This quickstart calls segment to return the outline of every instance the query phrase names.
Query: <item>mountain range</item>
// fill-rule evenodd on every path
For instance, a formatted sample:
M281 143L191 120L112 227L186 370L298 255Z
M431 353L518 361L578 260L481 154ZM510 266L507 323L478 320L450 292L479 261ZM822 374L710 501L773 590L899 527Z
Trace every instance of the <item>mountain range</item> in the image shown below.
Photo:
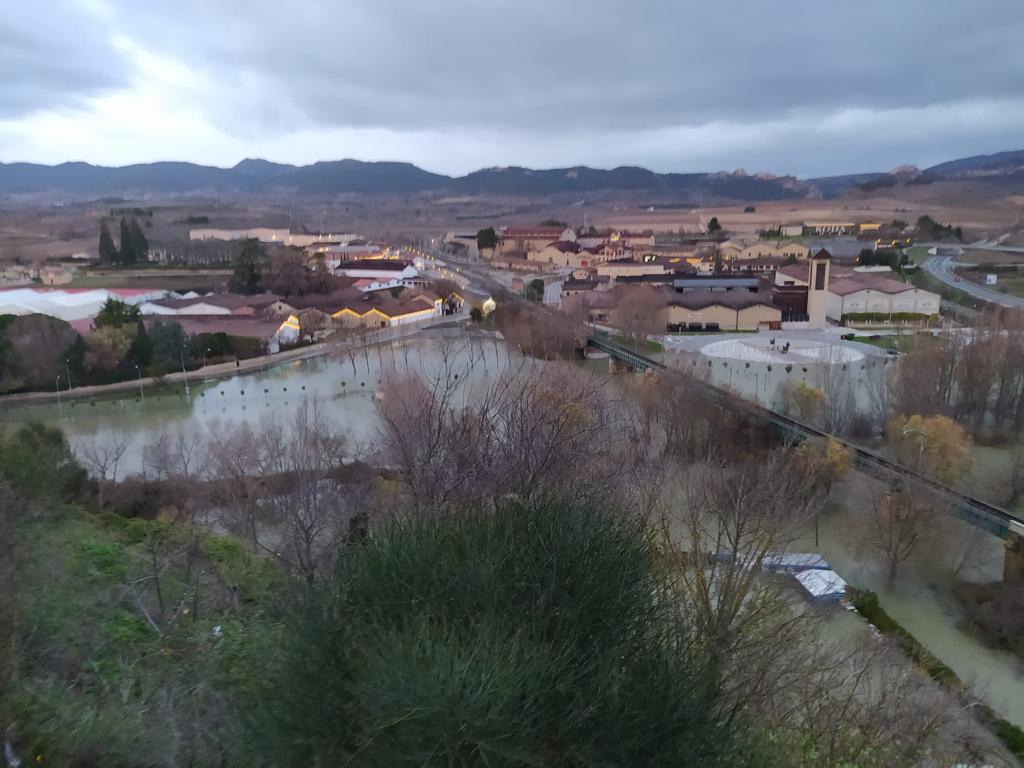
M620 167L608 170L579 167L539 170L517 167L483 169L458 177L436 174L404 162L366 162L348 159L299 166L275 163L260 159L245 159L229 169L183 162L159 162L110 168L75 161L52 166L27 163L0 163L0 194L15 195L48 193L67 196L112 195L129 196L287 193L324 196L340 194L407 194L432 192L473 195L521 195L584 194L598 192L642 192L666 198L699 202L707 200L772 200L817 197L833 198L849 193L870 192L902 184L924 184L953 180L979 180L1024 188L1024 150L953 160L922 170L906 165L892 171L807 179L790 176L749 175L741 171L714 173L658 173L639 167Z

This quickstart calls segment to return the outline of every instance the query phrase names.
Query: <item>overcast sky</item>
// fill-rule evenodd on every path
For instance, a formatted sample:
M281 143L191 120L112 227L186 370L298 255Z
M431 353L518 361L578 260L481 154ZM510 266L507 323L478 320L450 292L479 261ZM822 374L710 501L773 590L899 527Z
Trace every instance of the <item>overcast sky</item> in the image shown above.
M641 165L660 171L747 170L808 176L931 164L956 157L1024 147L1024 1L1012 0L495 0L49 0L16 4L0 21L0 161L127 163L174 159L228 166L247 156L301 164L323 159L408 160L430 170L456 174L487 166Z

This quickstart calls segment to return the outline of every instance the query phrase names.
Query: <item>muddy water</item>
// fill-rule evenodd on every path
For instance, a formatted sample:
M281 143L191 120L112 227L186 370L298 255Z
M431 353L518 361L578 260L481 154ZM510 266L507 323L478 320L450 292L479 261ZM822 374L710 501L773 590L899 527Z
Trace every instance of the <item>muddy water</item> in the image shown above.
M431 377L447 366L460 375L470 388L484 385L510 366L532 364L504 345L489 339L473 340L424 337L365 350L350 357L322 357L289 363L262 371L217 381L190 381L187 394L183 386L160 390L151 389L107 398L65 401L0 410L0 421L11 426L35 420L61 427L74 447L111 429L129 433L130 444L118 473L119 477L143 472L143 447L163 430L198 434L245 422L255 426L268 417L287 421L305 398L312 397L323 403L353 452L369 446L379 426L374 399L387 375L417 373Z

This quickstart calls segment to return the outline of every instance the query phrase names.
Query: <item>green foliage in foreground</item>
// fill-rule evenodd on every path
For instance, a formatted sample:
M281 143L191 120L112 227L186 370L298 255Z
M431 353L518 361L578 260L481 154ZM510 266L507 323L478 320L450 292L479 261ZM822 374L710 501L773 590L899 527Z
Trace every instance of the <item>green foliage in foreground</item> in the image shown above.
M256 558L236 540L215 536L204 539L194 558L187 558L189 542L184 530L164 522L88 515L72 508L23 521L18 529L21 569L4 587L14 599L16 611L5 619L15 623L17 644L0 650L16 670L0 691L0 716L18 755L29 765L39 756L40 765L122 768L141 766L244 765L234 754L243 739L235 702L257 688L261 664L276 634L267 609L282 592L284 577L271 562ZM156 556L167 610L161 615L154 599L150 565ZM147 621L139 606L144 604L159 626L159 633Z
M38 422L31 422L16 429L0 433L0 481L6 482L16 492L27 498L45 499L56 498L72 498L80 494L88 482L87 474L77 463L61 430Z
M600 510L555 503L507 503L491 515L473 514L394 524L347 556L333 582L308 592L286 624L283 648L253 722L254 753L276 766L533 765L560 766L634 765L747 766L764 764L740 723L727 721L717 682L689 645L690 633L663 587L656 566L656 541L643 524Z

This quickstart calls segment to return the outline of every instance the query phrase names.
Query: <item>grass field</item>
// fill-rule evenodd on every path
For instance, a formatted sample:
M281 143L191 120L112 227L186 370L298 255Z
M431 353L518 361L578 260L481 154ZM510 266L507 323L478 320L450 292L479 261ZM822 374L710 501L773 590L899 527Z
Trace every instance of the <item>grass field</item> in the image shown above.
M613 336L613 340L620 345L627 348L636 350L640 352L659 353L663 351L663 346L658 342L650 340L646 340L641 348L634 344L632 339L625 336Z
M137 272L120 274L113 272L101 275L91 274L83 274L76 277L72 282L60 287L73 288L128 288L178 290L211 290L224 283L230 278L230 273L214 274L198 272L194 274L163 274L157 270L145 274Z
M956 261L978 265L987 264L1019 264L1024 263L1024 253L1004 252L1000 252L984 250L965 250Z
M991 286L985 286L991 289L1014 296L1024 298L1024 274L1020 273L999 273L997 285ZM972 273L964 272L964 279L969 279L978 284L984 284L984 275L981 273Z

